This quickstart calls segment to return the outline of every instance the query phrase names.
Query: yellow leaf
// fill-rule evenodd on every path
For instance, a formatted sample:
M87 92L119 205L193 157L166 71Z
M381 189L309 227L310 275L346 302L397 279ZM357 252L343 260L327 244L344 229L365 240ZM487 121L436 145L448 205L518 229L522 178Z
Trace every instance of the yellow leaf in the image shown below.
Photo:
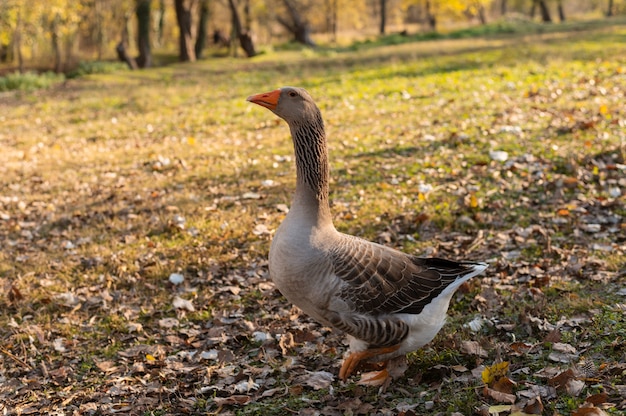
M146 354L146 360L149 361L155 361L156 359L153 355L149 354Z
M195 146L196 140L195 138L191 136L192 137L187 137L187 142L188 144L193 146L194 144Z
M418 200L422 202L426 200L425 195L421 192L419 192L418 195Z
M477 208L479 204L478 201L478 200L474 194L472 194L471 196L470 194L469 205L472 208Z
M484 383L489 384L493 383L496 379L501 377L507 374L509 366L509 362L504 361L485 368L482 373L481 376Z
M604 105L604 104L599 107L599 113L603 115L606 115L608 113L608 109L607 105Z
M492 415L498 415L499 413L506 412L510 412L512 407L511 405L493 405L495 406L490 406L488 409L489 414Z

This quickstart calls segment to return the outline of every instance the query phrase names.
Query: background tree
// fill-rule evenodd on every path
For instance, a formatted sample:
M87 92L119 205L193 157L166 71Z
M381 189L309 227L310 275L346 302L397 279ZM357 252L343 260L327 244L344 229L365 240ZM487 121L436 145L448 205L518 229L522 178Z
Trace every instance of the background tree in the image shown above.
M195 50L193 42L192 25L192 9L194 6L194 0L175 0L175 8L179 32L179 60L183 62L194 62L196 58Z
M557 9L559 17L559 21L563 23L566 19L564 9L562 2L562 0L557 0Z
M311 36L311 29L308 21L303 16L310 8L302 3L298 3L294 0L282 0L286 12L285 15L277 15L277 21L293 35L295 41L308 46L315 47L316 45Z
M380 14L380 19L379 32L381 35L385 35L387 14L386 15L387 9L387 1L385 0L379 0Z
M150 36L151 26L151 0L136 0L136 8L135 12L137 19L137 44L139 52L139 55L136 60L137 64L140 68L147 68L152 66L152 60Z
M210 0L200 0L199 9L199 14L196 39L194 47L194 51L197 59L200 59L204 50L206 46L206 42L208 35L208 29L210 14Z
M528 14L530 8L542 21L551 22L553 16L562 21L572 15L586 17L601 13L608 16L626 13L626 0L431 0L197 0L0 0L0 75L17 70L38 69L72 70L82 60L114 58L116 42L118 55L133 68L152 65L153 47L166 54L175 51L183 61L197 59L208 45L207 33L236 33L232 38L250 57L257 53L257 45L286 41L290 38L307 45L314 45L318 35L320 42L348 40L387 33L391 31L434 30L460 22L472 24L502 17L507 14ZM228 36L221 36L222 43Z
M549 10L545 1L546 0L533 0L531 10L531 14L530 12L531 17L534 17L536 9L537 8L539 8L540 13L542 22L547 23L551 23L552 19Z
M239 41L241 47L245 52L247 57L252 57L257 54L255 49L253 40L249 29L242 26L240 15L235 0L229 0L229 5L231 10L232 16L233 27L235 36Z

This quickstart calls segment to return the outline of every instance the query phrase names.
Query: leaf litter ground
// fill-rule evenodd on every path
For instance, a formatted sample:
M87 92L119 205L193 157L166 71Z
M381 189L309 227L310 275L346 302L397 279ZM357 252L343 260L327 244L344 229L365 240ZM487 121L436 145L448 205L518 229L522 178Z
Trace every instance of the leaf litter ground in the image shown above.
M573 33L538 36L427 42L336 54L284 52L249 61L226 60L83 78L47 91L2 96L0 103L0 237L0 309L0 407L4 414L405 414L618 414L626 409L626 345L625 226L626 60L617 52L623 49L623 25ZM320 326L286 303L268 279L266 256L271 236L285 214L294 184L293 156L285 124L246 103L245 96L283 85L303 85L317 98L327 121L331 151L333 212L339 229L416 254L489 261L488 274L464 287L454 299L448 324L428 347L409 356L408 370L386 390L336 380L346 345L342 335Z

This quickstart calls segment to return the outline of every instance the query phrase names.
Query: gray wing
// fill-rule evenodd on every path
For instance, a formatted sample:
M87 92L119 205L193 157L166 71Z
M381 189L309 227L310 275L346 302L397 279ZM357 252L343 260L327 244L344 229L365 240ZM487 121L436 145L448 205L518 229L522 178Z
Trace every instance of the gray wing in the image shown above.
M344 236L341 242L337 244L331 254L335 275L346 283L338 295L356 311L368 315L378 315L398 313L417 314L451 284L460 280L466 280L483 270L485 265L481 263L457 262L436 258L417 258L387 247L349 236Z

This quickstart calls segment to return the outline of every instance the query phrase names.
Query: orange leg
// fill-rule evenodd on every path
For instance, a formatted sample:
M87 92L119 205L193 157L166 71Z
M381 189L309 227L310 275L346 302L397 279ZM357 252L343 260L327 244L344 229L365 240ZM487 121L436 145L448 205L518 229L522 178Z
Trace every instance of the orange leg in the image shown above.
M369 349L362 351L363 352L352 353L345 359L339 373L339 378L344 381L355 371L361 361L381 355L387 354L395 351L399 348L399 344L394 346Z

